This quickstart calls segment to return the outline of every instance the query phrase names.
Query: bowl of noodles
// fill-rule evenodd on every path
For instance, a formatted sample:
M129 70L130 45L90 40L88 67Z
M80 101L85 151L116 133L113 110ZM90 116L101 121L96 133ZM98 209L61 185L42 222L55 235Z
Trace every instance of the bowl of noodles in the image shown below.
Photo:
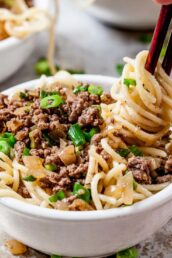
M0 82L6 79L19 69L22 65L32 53L36 44L36 38L39 32L50 29L54 22L53 17L48 11L44 9L46 1L41 5L40 1L17 0L13 1L4 0L0 0L0 64L1 68L0 73ZM48 3L46 6L48 10Z
M42 252L78 257L104 256L134 245L148 237L166 223L172 216L172 199L171 195L172 167L171 107L172 109L171 93L172 80L165 74L159 62L154 77L143 68L147 57L147 51L141 51L135 59L125 58L126 63L120 80L110 77L90 75L78 75L72 76L64 70L49 78L44 76L37 80L28 82L9 89L0 95L0 117L1 121L0 148L0 221L5 231L18 240Z

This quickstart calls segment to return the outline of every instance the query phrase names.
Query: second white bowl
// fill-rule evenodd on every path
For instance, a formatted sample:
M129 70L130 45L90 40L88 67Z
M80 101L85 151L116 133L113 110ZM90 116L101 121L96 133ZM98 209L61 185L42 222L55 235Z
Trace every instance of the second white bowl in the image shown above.
M133 29L145 29L152 28L154 27L159 14L160 6L156 4L151 0L119 0L121 1L113 0L96 0L91 7L87 9L90 13L102 20L106 22L126 28Z

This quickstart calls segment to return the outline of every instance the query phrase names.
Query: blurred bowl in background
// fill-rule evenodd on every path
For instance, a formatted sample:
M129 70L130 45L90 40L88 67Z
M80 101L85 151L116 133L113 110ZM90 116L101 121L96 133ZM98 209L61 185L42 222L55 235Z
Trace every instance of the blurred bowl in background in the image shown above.
M40 33L36 33L36 34L31 35L25 39L20 40L16 38L12 37L10 37L1 41L0 42L0 82L4 81L5 80L17 71L27 60L32 53L35 47L36 43L36 39L39 34ZM47 10L52 9L51 5L53 1L45 0L44 1L40 0L35 0L35 6Z
M115 0L95 0L95 2L89 7L88 7L87 11L96 17L107 23L119 26L120 27L131 29L151 29L154 27L157 20L160 8L160 6L156 4L151 0L119 0L121 1Z
M0 42L0 82L4 81L6 79L16 72L25 62L31 54L34 49L35 43L36 34L33 35L28 37L27 39L21 40L11 37L8 38Z

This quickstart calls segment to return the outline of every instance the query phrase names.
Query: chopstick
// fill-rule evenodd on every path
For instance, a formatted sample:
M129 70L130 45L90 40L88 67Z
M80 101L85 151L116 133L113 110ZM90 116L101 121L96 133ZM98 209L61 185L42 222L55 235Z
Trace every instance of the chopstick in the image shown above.
M168 45L164 59L162 65L163 69L165 70L168 75L170 75L172 68L172 32L171 35L170 39L168 43Z
M172 4L170 5L163 5L161 8L160 14L155 28L149 52L146 62L145 66L146 70L150 72L153 75L158 61L163 44L172 18ZM170 59L171 53L171 37L169 43L166 53L165 58L163 63L163 67L166 73L169 74L170 74L172 62Z

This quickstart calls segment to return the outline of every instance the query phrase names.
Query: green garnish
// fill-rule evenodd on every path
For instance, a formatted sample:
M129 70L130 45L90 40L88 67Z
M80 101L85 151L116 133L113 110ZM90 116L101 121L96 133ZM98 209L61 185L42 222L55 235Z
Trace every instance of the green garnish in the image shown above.
M61 190L59 191L53 195L49 197L49 201L52 202L56 202L65 198L65 193Z
M96 128L92 128L89 132L84 131L84 134L86 141L90 142L92 137L99 132L99 128L98 127L94 127Z
M36 63L34 69L35 67L35 73L38 75L43 75L43 74L47 76L51 76L52 74L50 70L48 62L46 58L43 57L39 59Z
M36 63L34 67L35 73L40 76L41 75L52 76L52 75L47 59L45 57L41 57ZM64 69L71 74L84 74L85 72L83 70L77 69ZM56 69L57 71L61 70L61 67L58 65L56 65ZM64 70L63 68L62 70Z
M59 92L55 91L50 92L42 90L41 92L40 90L40 98L42 99L48 96L57 95L59 94L57 93Z
M23 151L23 156L29 156L30 154L30 149L26 147L25 147Z
M68 133L69 137L72 141L75 146L81 146L85 144L86 142L84 134L79 124L74 124L70 126Z
M57 170L57 166L54 164L46 164L45 167L47 170L52 171L56 171Z
M143 156L143 153L142 152L137 146L133 145L129 147L129 150L136 156Z
M151 42L152 38L153 35L149 33L150 34L141 34L139 38L140 42L147 44L149 44Z
M102 95L103 91L102 87L101 86L97 86L92 84L90 86L89 84L88 91L90 94L99 95L99 96Z
M80 92L88 91L88 86L84 85L79 85L81 86L76 87L73 91L74 94L78 94Z
M62 258L62 256L56 255L51 255L51 258Z
M40 107L43 109L46 109L53 108L57 107L63 103L64 103L64 102L61 96L57 94L56 95L48 96L42 99L41 99L40 103Z
M89 202L91 197L90 190L85 188L84 186L77 182L76 182L73 187L73 194L77 196L79 198L87 202Z
M5 132L7 133L5 133L0 136L0 140L6 141L11 147L14 147L15 142L16 144L16 139L14 135L11 133Z
M132 247L130 248L129 248L125 250L121 251L116 254L116 258L137 258L138 256L138 252L136 248Z
M2 152L7 155L11 154L10 153L10 146L7 141L3 140L0 140L0 152Z
M117 71L118 75L122 75L123 70L124 66L124 64L116 64L116 73Z
M133 189L136 190L138 185L138 184L133 178Z
M22 92L20 92L19 95L20 98L23 99L27 99L27 97L26 93Z
M121 149L117 150L117 153L121 156L125 158L129 155L130 151L129 149Z
M30 147L31 149L35 149L36 147L36 145L35 140L33 136L33 132L32 131L29 133L30 143Z
M136 86L136 80L134 79L129 78L125 78L124 80L124 84L129 88L132 86Z
M24 176L23 180L29 182L34 182L36 179L34 176L30 175L25 177Z

